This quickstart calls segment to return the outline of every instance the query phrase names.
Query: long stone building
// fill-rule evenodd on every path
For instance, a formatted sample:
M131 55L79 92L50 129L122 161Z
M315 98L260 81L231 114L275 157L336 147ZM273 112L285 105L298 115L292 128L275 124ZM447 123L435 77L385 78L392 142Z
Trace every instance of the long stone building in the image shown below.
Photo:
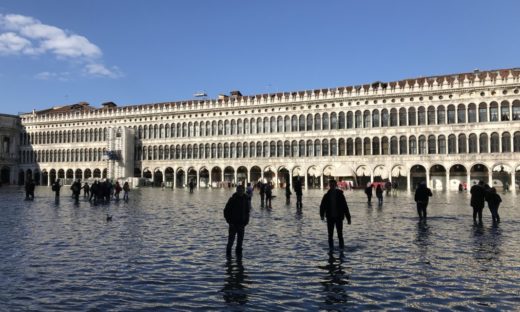
M238 91L217 98L127 106L118 106L110 101L98 109L84 102L20 115L20 150L15 175L7 180L21 184L28 178L35 179L38 184L50 185L57 177L69 182L75 178L87 179L140 177L167 186L182 187L193 179L201 187L264 179L283 185L287 175L303 179L307 188L323 187L327 180L333 177L359 186L371 181L396 181L401 188L411 190L422 180L435 190L457 190L460 184L469 186L479 180L516 192L520 178L520 69L513 68L373 83L355 86L244 96Z

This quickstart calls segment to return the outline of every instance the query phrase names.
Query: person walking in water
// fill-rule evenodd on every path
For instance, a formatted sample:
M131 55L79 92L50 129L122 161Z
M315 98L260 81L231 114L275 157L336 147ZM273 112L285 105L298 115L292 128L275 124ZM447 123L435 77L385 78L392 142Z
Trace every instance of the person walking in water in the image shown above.
M485 203L486 192L485 190L484 183L481 179L478 184L473 185L470 190L471 197L470 204L473 208L473 218L474 224L477 224L477 216L478 218L478 224L482 225L482 213Z
M123 199L124 201L128 201L128 194L130 190L129 183L127 182L125 182L123 186L123 193L124 191Z
M74 182L73 183L70 188L72 190L72 194L74 199L76 203L79 201L79 198L82 186L81 188L81 184L79 179Z
M265 192L266 204L266 208L272 209L272 190L273 186L271 182L268 182L265 186Z
M499 195L494 187L492 187L489 191L487 195L487 200L489 209L492 215L493 221L493 223L500 223L500 217L498 213L498 209L502 201L500 195Z
M118 201L119 201L120 191L121 193L122 189L118 181L116 181L114 188L114 190L115 194L114 192L115 200Z
M367 202L370 206L371 205L372 191L372 184L369 182L368 182L365 189L365 193L367 197Z
M257 185L259 189L259 193L261 201L261 206L263 209L264 205L265 193L266 184L265 184L261 181L259 181Z
M376 188L376 196L378 199L378 204L381 205L383 204L383 190L380 184L378 184Z
M253 208L252 207L252 203L251 205L253 195L254 193L253 186L252 188L251 183L247 183L246 192L246 193L248 200L249 209Z
M90 187L88 183L86 182L85 182L82 188L83 188L84 192L84 198L90 198Z
M192 193L193 193L194 188L195 186L195 184L192 178L189 183L189 192Z
M236 189L236 191L228 201L224 210L224 217L228 225L228 240L226 250L226 255L231 257L231 251L234 243L235 237L237 237L236 252L237 256L242 256L242 246L244 237L245 227L249 223L250 215L250 210L247 196L245 193L245 189L243 185L239 185Z
M429 198L433 195L430 189L426 187L426 181L425 183L424 181L419 184L417 190L416 188L414 199L416 203L417 207L417 212L419 216L419 221L422 222L420 221L426 222L427 214L427 207L429 202Z
M34 182L32 179L29 179L25 186L26 196L25 200L34 200L35 183Z
M293 188L295 192L296 196L296 206L297 210L302 209L302 184L300 178L298 177L294 183Z
M329 189L322 199L320 206L320 217L322 222L326 216L328 235L329 252L332 252L334 248L333 239L334 227L336 228L340 249L344 249L343 228L343 219L346 218L349 225L351 223L351 216L349 210L343 191L337 188L337 182L334 180L329 180Z
M58 199L59 199L60 195L60 190L61 186L60 179L58 179L53 183L52 187L52 191L56 192L55 193L55 198Z

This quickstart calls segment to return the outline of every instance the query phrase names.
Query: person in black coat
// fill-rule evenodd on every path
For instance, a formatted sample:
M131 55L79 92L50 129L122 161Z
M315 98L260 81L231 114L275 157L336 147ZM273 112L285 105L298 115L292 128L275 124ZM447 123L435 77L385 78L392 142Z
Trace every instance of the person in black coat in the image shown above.
M470 190L471 196L470 204L473 208L473 216L474 224L477 224L477 217L478 215L479 224L482 224L482 213L485 203L486 193L485 186L484 188L485 184L482 180L477 184L473 185Z
M25 186L26 196L26 200L34 200L35 183L34 182L31 178L26 184Z
M296 207L297 209L301 209L302 207L302 184L300 178L298 177L294 183L293 186L296 196Z
M419 221L423 221L426 222L427 214L427 208L429 201L429 197L431 197L432 193L430 189L426 187L426 182L422 181L418 186L418 187L415 192L415 196L414 198L416 202L417 206L417 212L419 216Z
M371 200L373 192L372 185L369 181L365 189L365 193L367 197L367 202L370 206L371 204Z
M243 185L239 185L236 190L236 191L228 201L224 210L224 217L229 226L228 235L228 241L226 250L226 254L230 257L232 247L236 236L237 236L236 253L240 257L242 253L242 247L245 229L245 227L249 222L250 214L250 210L248 201L248 197L245 193L245 189Z
M498 209L501 202L502 202L501 198L497 193L496 189L493 186L489 191L487 195L487 200L489 209L492 215L493 221L495 223L500 223L500 217L498 213Z
M337 182L334 180L329 180L329 189L322 199L320 206L320 216L322 221L326 216L327 220L329 250L332 251L334 247L333 238L334 227L336 227L340 249L344 249L343 228L343 219L346 218L349 225L351 223L351 217L345 197L342 190L337 189Z
M60 192L61 184L60 179L58 179L53 183L52 187L52 191L56 192L55 193L55 197L57 200L60 196Z

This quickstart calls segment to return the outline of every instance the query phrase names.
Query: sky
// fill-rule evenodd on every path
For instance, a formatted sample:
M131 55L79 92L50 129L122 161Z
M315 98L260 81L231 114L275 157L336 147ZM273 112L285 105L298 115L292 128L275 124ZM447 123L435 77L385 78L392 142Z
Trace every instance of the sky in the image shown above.
M369 1L245 0L151 0L147 1L129 0L0 0L0 113L15 114L86 101L96 107L111 100L120 106L191 100L197 92L205 92L210 99L237 89L246 95L340 87L382 81L393 81L410 78L505 68L520 67L520 1L439 0L433 1L401 0L391 1L375 0Z

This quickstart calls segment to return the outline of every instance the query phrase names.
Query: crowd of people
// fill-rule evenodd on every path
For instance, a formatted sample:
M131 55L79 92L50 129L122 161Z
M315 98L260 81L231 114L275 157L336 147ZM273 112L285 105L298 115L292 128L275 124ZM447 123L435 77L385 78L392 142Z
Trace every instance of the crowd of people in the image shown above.
M128 182L124 182L123 186L121 186L118 180L114 183L108 179L101 181L95 180L90 186L87 181L81 185L81 180L77 179L72 184L70 187L74 201L78 202L82 189L83 191L83 197L93 204L106 203L110 202L113 199L119 202L121 192L123 192L123 200L128 201L130 189L130 186ZM63 185L62 184L61 179L57 179L52 185L52 190L55 194L55 198L58 200L60 196L60 192Z
M249 223L253 190L249 182L247 188L239 184L236 191L231 197L224 208L224 217L229 226L228 233L228 241L225 253L230 257L235 238L237 236L236 253L239 258L242 254L245 227ZM343 191L335 180L330 180L328 190L322 198L319 209L320 218L327 223L328 244L330 253L334 248L333 238L335 229L337 234L340 249L344 250L343 222L346 218L348 224L351 224L351 217L348 205ZM470 189L471 197L470 204L473 208L473 220L476 225L482 225L482 212L486 201L490 210L494 225L500 222L498 211L501 200L494 187L490 187L481 180ZM431 189L427 187L426 182L419 183L414 194L414 198L420 223L426 223L429 200L433 195ZM259 181L256 186L259 190L261 202L261 207L271 208L272 184ZM379 205L383 204L383 195L385 188L388 196L394 185L386 183L384 190L381 184L374 186ZM296 209L302 209L302 185L298 178L294 183L293 188L297 197ZM368 183L365 189L369 206L370 206L374 184Z

